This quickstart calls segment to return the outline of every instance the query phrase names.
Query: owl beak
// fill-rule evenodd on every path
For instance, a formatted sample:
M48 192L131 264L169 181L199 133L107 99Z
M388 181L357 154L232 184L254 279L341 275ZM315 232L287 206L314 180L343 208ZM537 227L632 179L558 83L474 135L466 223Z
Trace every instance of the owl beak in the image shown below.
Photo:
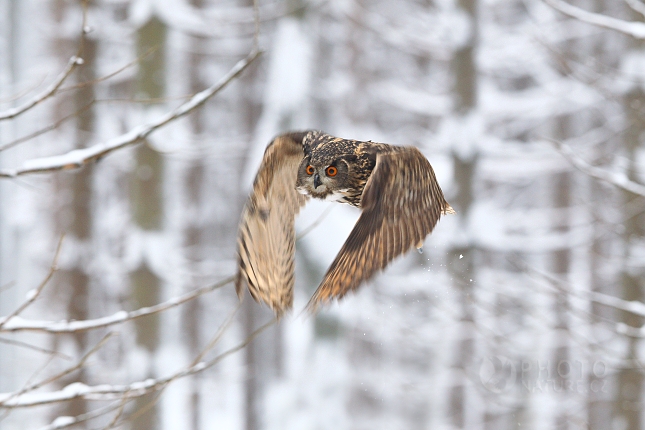
M318 174L319 173L315 173L314 176L314 187L315 189L319 187L322 183Z

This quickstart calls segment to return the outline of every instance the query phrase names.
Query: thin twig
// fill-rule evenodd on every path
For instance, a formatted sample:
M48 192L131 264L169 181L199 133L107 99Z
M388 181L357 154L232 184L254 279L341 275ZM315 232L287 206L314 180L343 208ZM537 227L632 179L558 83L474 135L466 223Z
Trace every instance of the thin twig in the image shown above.
M572 291L564 280L558 278L554 275L542 272L519 260L510 260L510 262L525 271L535 274L549 282L551 286L561 293L568 294L578 298L587 300L619 310L625 311L637 316L645 317L645 303L635 300L627 300L617 297L595 291L589 291L585 290L579 291ZM614 324L617 333L633 337L645 337L645 326L638 328L629 326L621 322L607 321Z
M219 341L225 332L234 320L234 318L241 306L241 302L238 302L238 304L230 315L218 329L216 333L209 343L202 350L195 358L191 364L191 367L196 366L203 358Z
M591 165L577 156L569 146L561 142L553 140L550 140L556 147L560 153L562 155L575 167L579 170L591 176L616 186L630 192L641 196L645 196L645 186L632 181L623 173L614 173Z
M0 121L11 119L33 108L33 107L54 95L66 79L69 77L76 67L83 64L83 60L79 56L75 55L70 58L65 69L43 92L35 96L23 105L15 108L12 108L4 112L0 112Z
M10 314L6 317L0 319L0 331L2 331L3 326L13 318L17 316L35 301L41 293L58 268L57 264L64 237L65 236L61 234L50 269L47 275L36 290L31 290L28 294L27 300Z
M141 407L140 407L133 412L128 415L125 419L118 423L118 425L122 425L123 423L128 421L132 421L149 411L157 404L164 390L170 382L166 382L166 383L157 389L157 393L155 393L154 397L147 403ZM133 400L126 397L123 399L129 400Z
M66 360L72 360L72 357L61 352L44 348L20 341L11 339L3 338L0 337L0 343L3 343L20 347L44 353L53 355Z
M30 86L30 87L24 89L13 95L1 98L0 99L0 103L9 103L20 99L31 92L35 91L39 87L41 86L46 79L44 75L39 82Z
M567 3L561 0L543 0L549 5L555 9L571 17L590 24L601 27L618 31L638 39L645 39L645 23L634 21L626 21L601 14L590 12Z
M138 126L126 133L110 140L86 148L73 150L65 154L29 160L24 163L22 167L17 169L0 171L0 177L12 178L18 176L29 174L50 172L68 169L75 169L97 160L111 152L140 142L153 132L171 122L188 114L203 104L229 84L232 80L238 76L260 55L261 51L254 47L247 57L240 61L216 84L194 95L190 99L173 110L146 124Z
M113 72L109 73L108 74L92 80L83 82L67 87L62 88L57 92L61 93L81 88L99 83L107 80L117 75L127 69L139 63L150 54L159 49L160 47L156 46L150 48L144 53L132 61L119 68Z
M117 411L117 412L112 419L104 429L105 430L109 430L115 427L115 426L123 414L123 413L125 406L128 402L128 397L123 397L125 398L121 399L120 405Z
M12 141L0 146L0 152L18 145L55 129L59 127L63 123L68 120L78 115L93 105L97 100L93 100L76 111L41 129L22 137Z
M37 369L31 374L27 380L24 385L26 386L30 384L32 380L33 380L42 372L52 363L54 359L54 355L50 355L45 362L40 365L38 369ZM11 412L8 408L7 410L3 411L2 417L0 417L0 421L7 417ZM18 395L23 393L22 389L21 391L14 392L14 397L18 396Z
M308 234L314 229L328 216L331 211L335 206L335 205L330 204L314 222L305 228L297 235L296 240L300 240Z
M76 68L84 63L82 56L84 44L84 36L86 35L87 23L87 0L82 0L82 11L81 34L76 54L69 59L66 67L52 83L41 93L35 96L20 107L12 108L4 112L0 112L0 121L14 118L53 96L58 92L61 86Z

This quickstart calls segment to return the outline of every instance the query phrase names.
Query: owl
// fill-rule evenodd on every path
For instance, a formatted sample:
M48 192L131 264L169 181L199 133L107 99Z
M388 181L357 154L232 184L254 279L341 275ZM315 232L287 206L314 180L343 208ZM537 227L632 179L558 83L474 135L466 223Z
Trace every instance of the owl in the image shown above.
M279 317L293 305L295 233L295 216L310 197L349 204L362 210L361 215L310 301L307 309L313 312L320 306L357 288L397 257L415 247L420 248L426 236L431 233L442 214L454 213L444 196L429 162L417 148L337 138L320 131L291 132L278 136L268 145L240 220L237 245L238 269L235 283L238 296L242 299L245 285L255 300L266 303Z

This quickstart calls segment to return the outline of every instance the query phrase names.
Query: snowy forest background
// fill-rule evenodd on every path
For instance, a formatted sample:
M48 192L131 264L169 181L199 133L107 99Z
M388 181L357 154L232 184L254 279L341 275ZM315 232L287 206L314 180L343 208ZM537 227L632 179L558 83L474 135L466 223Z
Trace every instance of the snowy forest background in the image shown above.
M164 0L125 1L1 0L0 5L0 429L429 429L642 429L643 423L645 304L645 6L640 0L341 0ZM236 224L265 145L279 132L314 128L348 138L417 146L427 156L456 215L443 217L421 253L409 253L358 291L310 318L301 311L359 215L357 210L337 204L310 202L298 220L296 310L276 324L270 311L247 298L239 306L230 277L234 274Z

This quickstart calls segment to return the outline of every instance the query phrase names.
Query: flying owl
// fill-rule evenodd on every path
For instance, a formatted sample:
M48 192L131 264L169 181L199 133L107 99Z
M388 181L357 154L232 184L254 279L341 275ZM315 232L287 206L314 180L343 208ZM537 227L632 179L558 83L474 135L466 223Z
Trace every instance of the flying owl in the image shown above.
M238 270L235 283L238 296L242 298L245 283L253 298L270 306L279 317L293 305L295 231L295 217L309 197L350 204L363 210L360 217L307 306L311 311L335 298L340 298L386 267L393 259L415 247L420 248L426 236L431 233L442 214L455 213L446 201L430 164L417 148L336 138L320 131L307 131L283 134L277 137L268 145L240 221L237 246Z

